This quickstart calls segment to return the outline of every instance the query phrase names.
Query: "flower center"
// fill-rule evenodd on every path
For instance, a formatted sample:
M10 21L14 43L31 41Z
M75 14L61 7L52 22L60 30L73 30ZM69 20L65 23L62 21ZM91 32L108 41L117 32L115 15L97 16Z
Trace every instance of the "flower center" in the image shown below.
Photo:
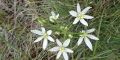
M84 33L83 36L86 37L87 35L88 34Z
M78 13L78 18L82 18L83 16L83 14L81 12L79 15Z
M46 38L47 34L44 33L43 36L43 38Z
M64 47L60 47L60 51L63 51L64 49Z

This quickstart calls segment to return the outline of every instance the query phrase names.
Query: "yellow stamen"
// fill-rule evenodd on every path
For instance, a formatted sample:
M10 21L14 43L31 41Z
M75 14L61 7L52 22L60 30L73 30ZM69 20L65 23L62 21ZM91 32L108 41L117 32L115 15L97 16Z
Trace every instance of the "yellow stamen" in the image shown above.
M86 37L87 35L88 34L84 33L83 36Z
M78 13L78 18L82 18L83 16L83 14L81 12L79 15Z
M44 39L47 35L48 34L43 34Z
M64 47L60 47L60 51L63 51L64 49Z

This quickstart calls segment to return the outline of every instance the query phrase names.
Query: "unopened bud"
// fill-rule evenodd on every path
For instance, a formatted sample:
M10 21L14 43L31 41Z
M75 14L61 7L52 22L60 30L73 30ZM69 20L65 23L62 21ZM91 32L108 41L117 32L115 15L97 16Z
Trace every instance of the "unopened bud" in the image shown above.
M56 31L55 33L56 35L60 35L60 32Z
M74 36L71 34L69 34L68 37L71 38Z

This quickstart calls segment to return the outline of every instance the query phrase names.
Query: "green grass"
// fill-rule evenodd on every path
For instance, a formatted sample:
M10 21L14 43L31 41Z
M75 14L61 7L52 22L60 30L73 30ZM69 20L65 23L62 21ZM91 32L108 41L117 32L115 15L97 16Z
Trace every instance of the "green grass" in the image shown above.
M0 31L0 60L4 60L2 59L9 60L55 60L56 56L57 53L52 53L48 51L51 48L57 45L56 43L49 43L46 50L42 50L42 41L37 43L33 43L36 38L40 36L34 34L29 31L32 29L36 29L40 30L41 25L39 21L43 20L47 23L43 23L43 25L48 31L49 29L53 30L52 38L53 36L55 40L56 39L58 38L61 42L64 42L68 37L69 39L68 34L72 34L74 36L71 39L70 45L67 47L69 47L75 52L72 54L68 54L70 60L119 60L120 58L120 1L118 0L105 0L107 1L101 0L96 0L91 3L91 0L80 0L82 1L76 0L59 0L61 1L55 0L46 0L42 1L45 3L41 3L41 1L37 1L31 0L28 2L24 2L26 3L21 4L22 2L17 4L17 12L14 18L14 10L11 10L13 9L7 6L15 6L11 3L13 2L6 3L6 8L7 7L10 9L6 10L0 10L0 27L2 28ZM83 26L80 22L78 24L74 25L72 24L74 20L74 16L73 18L69 13L70 10L75 10L76 12L76 4L79 3L80 3L81 8L83 9L88 6L89 6L93 7L86 13L89 15L94 16L94 18L89 20L85 20L87 21L89 25L87 28ZM93 50L92 52L87 46L86 46L84 42L79 46L77 46L77 42L79 37L79 32L85 28L86 29L88 29L95 28L96 30L93 34L98 37L99 37L99 40L97 41L89 40L92 42ZM59 13L61 15L60 16L57 23L51 23L49 20L49 16L51 15L50 11L55 11L55 13ZM68 29L60 28L61 26L68 27ZM61 32L60 35L55 34L56 30L57 32ZM63 57L61 57L57 60L63 60ZM25 4L28 3L27 7L25 7ZM39 17L39 19L36 19L36 17ZM16 21L13 19L16 18ZM1 3L3 3L5 4L4 2Z

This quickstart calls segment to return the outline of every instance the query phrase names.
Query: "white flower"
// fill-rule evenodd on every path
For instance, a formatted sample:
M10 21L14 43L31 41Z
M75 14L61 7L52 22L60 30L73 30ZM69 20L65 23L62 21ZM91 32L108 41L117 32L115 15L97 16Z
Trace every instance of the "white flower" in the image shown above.
M82 43L83 40L83 38L85 42L88 47L92 50L92 45L89 39L88 38L95 40L100 40L98 38L91 34L88 34L94 31L96 30L94 29L90 29L86 31L83 30L82 33L84 34L79 36L81 36L78 41L77 43L78 45Z
M87 7L81 11L81 9L79 3L77 5L77 12L73 11L74 10L68 12L73 16L76 17L73 23L74 24L78 23L79 20L83 25L88 26L88 23L83 19L92 19L94 17L87 15L85 15L87 11L91 8L93 7Z
M68 39L62 44L57 38L56 41L58 45L59 46L54 47L49 50L50 51L54 52L59 51L56 58L57 60L61 55L62 53L65 60L68 60L68 57L67 52L72 53L74 52L70 49L69 48L65 48L69 45L70 42L70 39Z
M57 20L59 16L59 14L56 15L52 10L51 12L52 16L49 17L50 21L53 22L55 21L53 20Z
M37 34L41 36L37 38L34 42L38 42L42 40L43 39L44 39L43 44L43 49L45 50L48 43L48 40L54 42L54 39L50 36L52 32L51 30L48 30L47 33L44 27L41 27L41 30L43 31L35 30L31 30L31 32Z

